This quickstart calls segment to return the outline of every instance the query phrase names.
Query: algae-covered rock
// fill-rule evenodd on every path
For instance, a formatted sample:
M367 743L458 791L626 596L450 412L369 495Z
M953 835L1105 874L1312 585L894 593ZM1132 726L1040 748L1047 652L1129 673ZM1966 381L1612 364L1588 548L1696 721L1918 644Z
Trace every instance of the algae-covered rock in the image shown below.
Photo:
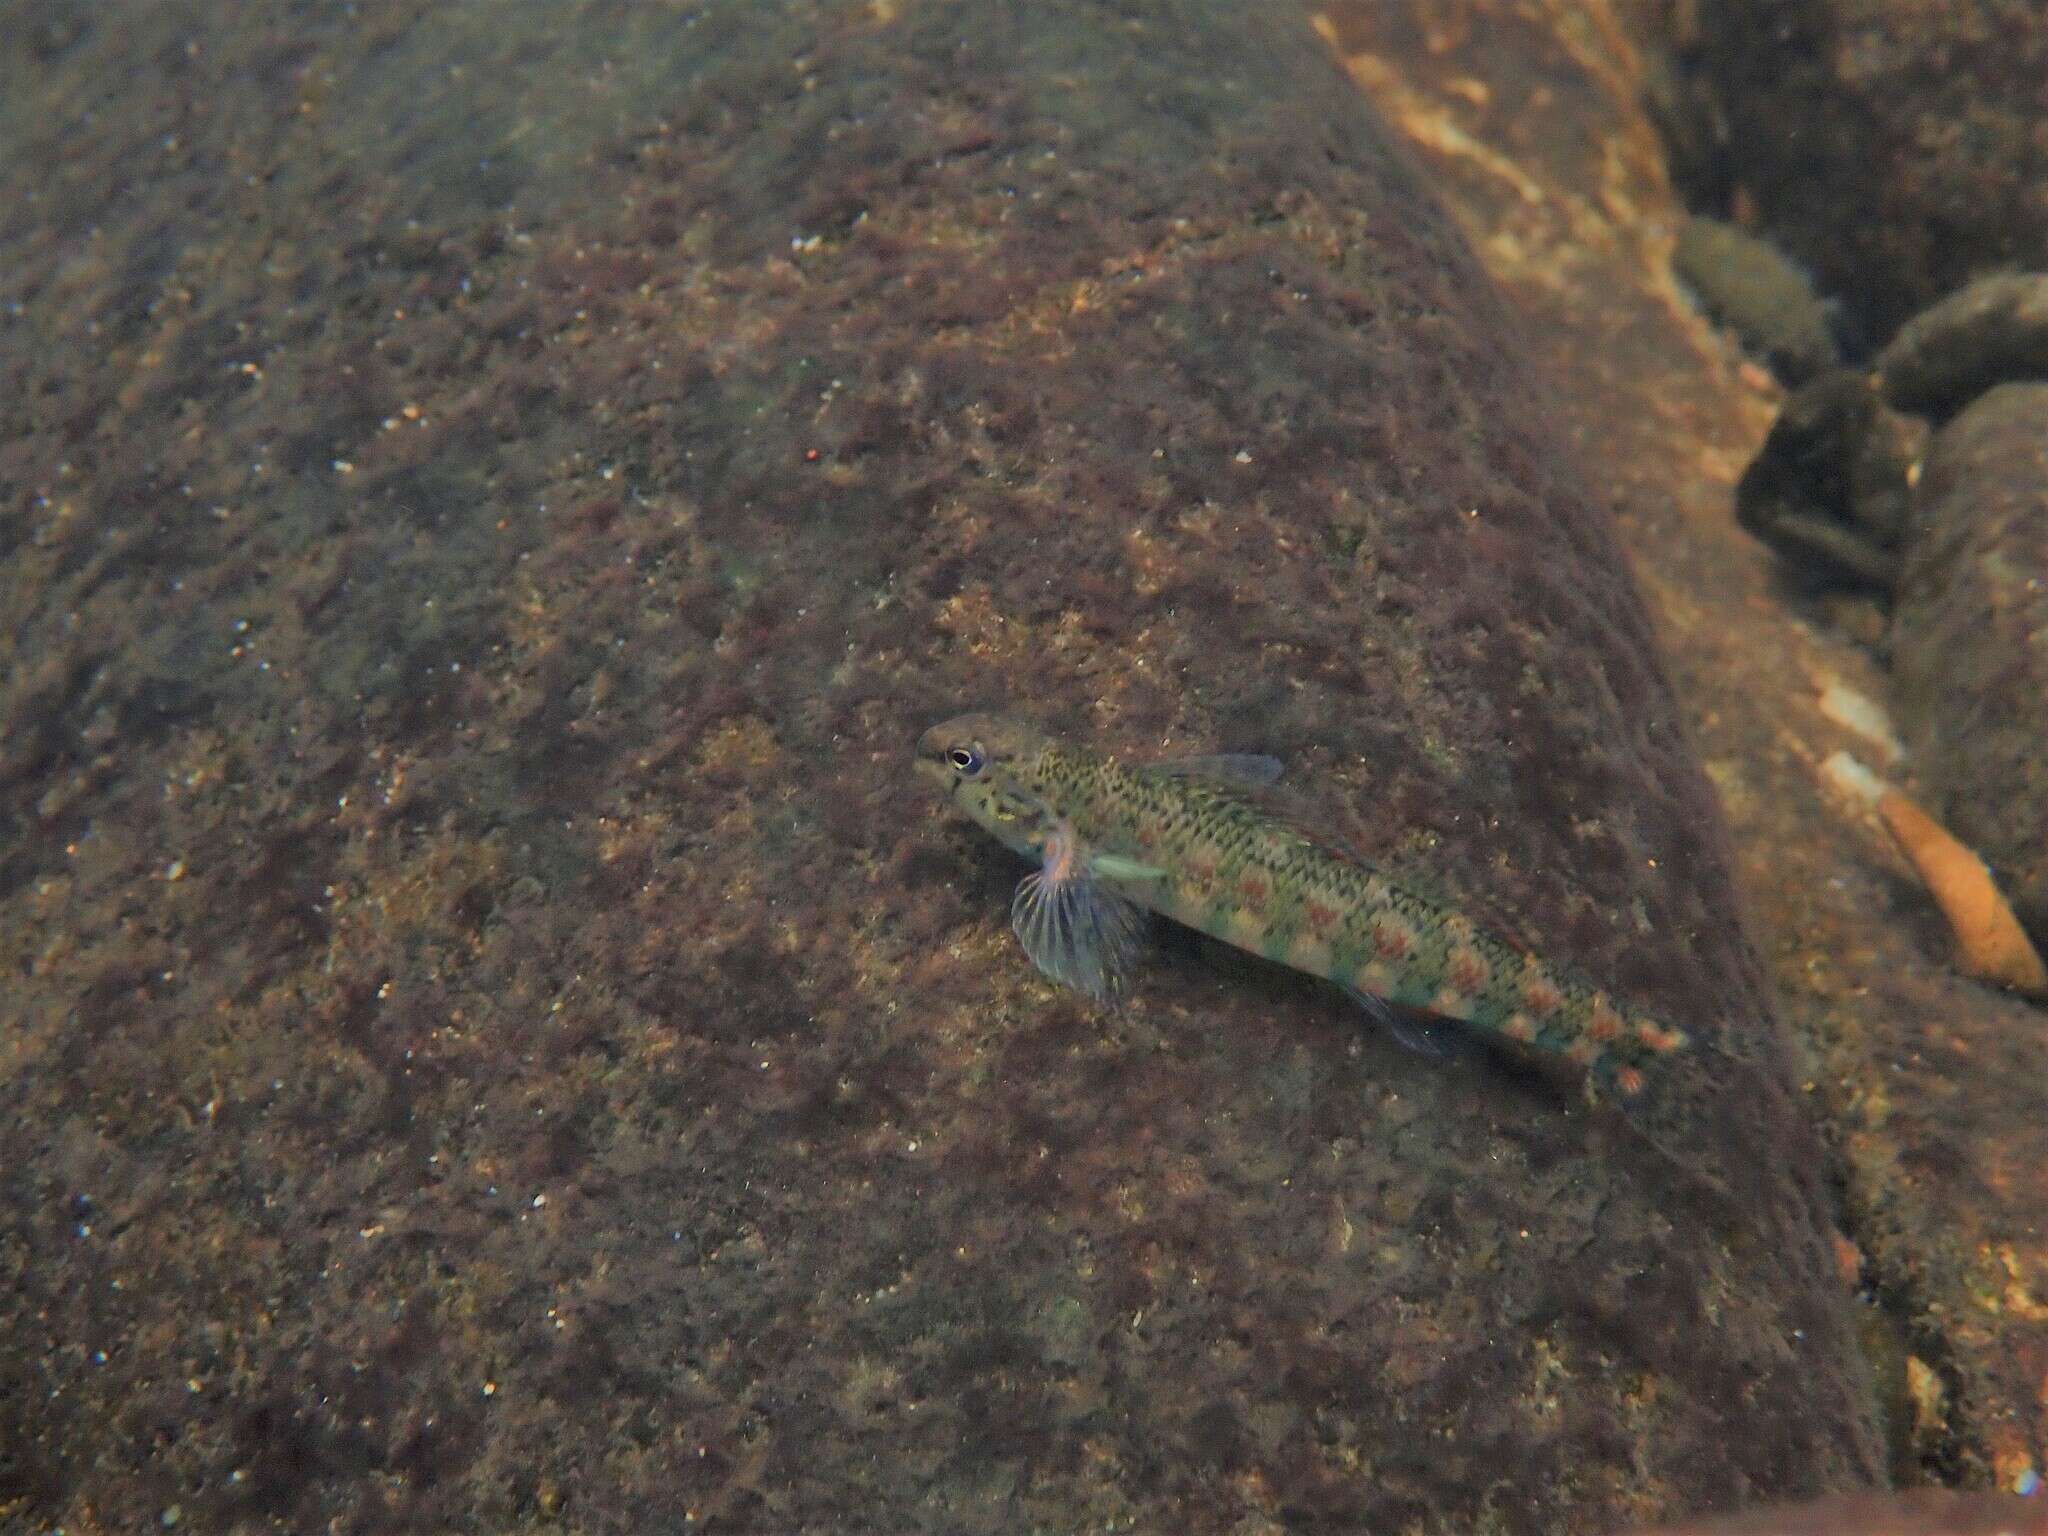
M1828 1248L1826 1191L1731 889L1716 815L1597 495L1554 441L1553 396L1464 244L1298 12L1228 5L711 4L682 7L333 7L228 29L202 4L135 8L0 92L2 643L0 909L9 1014L0 1037L0 1520L32 1527L371 1530L1589 1530L1753 1488L1789 1498L1870 1481L1881 1459ZM1325 987L1194 946L1165 947L1114 1013L1043 986L1007 933L1015 860L933 806L908 770L924 725L997 696L1120 751L1274 751L1335 832L1511 914L1529 940L1689 1032L1682 1151L1734 1194L1721 1200L1563 1082L1504 1057L1417 1061Z
M2035 262L2048 243L2048 141L2039 130L2048 109L2048 10L2009 0L1721 0L1709 5L1669 7L1667 37L1683 89L1664 93L1696 124L1679 142L1712 146L1711 169L1694 176L1718 207L1738 197L1755 211L1757 226L1819 277L1822 287L1853 308L1867 335L1883 338L1905 319L1988 269Z
M2004 273L1976 280L1944 298L1904 324L1874 362L1885 398L1897 408L1945 418L2001 382L2048 378L2048 273Z
M1840 364L1841 356L1829 307L1816 291L1808 273L1767 240L1726 221L1694 215L1683 223L1672 257L1675 273L1694 290L1712 318L1732 329L1744 348L1767 363L1788 387L1795 387Z
M1775 560L1727 517L1724 464L1757 439L1758 393L1724 369L1701 367L1694 330L1669 305L1666 169L1639 114L1638 53L1585 19L1606 7L1461 6L1454 29L1378 0L1343 0L1325 13L1358 78L1397 127L1407 131L1542 353L1568 383L1554 398L1613 504L1666 643L1666 660L1733 827L1745 897L1793 1027L1811 1051L1808 1103L1827 1121L1843 1179L1845 1255L1870 1305L1858 1314L1902 1331L1886 1379L1902 1382L1907 1353L1926 1361L1945 1391L1938 1428L1915 1445L1900 1439L1894 1478L2030 1488L2048 1449L2048 1313L2014 1298L2048 1296L2048 1254L2017 1241L2048 1207L2048 1118L2041 1113L2038 1021L2028 1005L1954 975L1939 918L1902 876L1889 845L1813 771L1834 745L1891 761L1872 656L1882 629L1858 639L1773 596ZM1726 1489L1676 1514L1773 1503L1762 1490ZM1629 3L1612 14L1706 17L1713 6ZM1863 598L1842 597L1827 608L1873 618Z
M1905 736L1949 826L1987 860L2037 943L2048 943L2048 705L2048 384L2011 384L1993 388L1936 434L1918 492L1918 531L1906 562L1891 636L1898 712Z

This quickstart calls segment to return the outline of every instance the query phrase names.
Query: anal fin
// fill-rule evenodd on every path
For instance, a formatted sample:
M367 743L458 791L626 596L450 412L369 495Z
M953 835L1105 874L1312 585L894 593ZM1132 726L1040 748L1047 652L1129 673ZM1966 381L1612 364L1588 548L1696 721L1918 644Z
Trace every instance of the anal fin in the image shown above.
M1343 987L1346 994L1407 1049L1431 1059L1444 1060L1453 1056L1464 1037L1457 1022L1397 1007L1386 999L1348 985Z

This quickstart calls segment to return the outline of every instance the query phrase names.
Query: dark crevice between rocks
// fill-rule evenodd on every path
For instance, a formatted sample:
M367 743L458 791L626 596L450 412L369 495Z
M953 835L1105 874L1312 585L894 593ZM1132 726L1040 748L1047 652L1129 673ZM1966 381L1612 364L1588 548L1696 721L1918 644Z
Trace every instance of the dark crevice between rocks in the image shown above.
M1869 1367L1880 1413L1891 1481L1897 1487L1960 1487L1978 1481L1989 1462L1986 1445L1957 1428L1971 1417L1960 1409L1965 1393L1963 1373L1923 1285L1884 1256L1901 1253L1903 1246L1871 1201L1857 1193L1856 1182L1837 1155L1831 1157L1828 1178L1843 1235L1857 1250L1855 1338ZM1931 1435L1918 1426L1908 1365L1909 1356L1933 1372L1948 1410Z

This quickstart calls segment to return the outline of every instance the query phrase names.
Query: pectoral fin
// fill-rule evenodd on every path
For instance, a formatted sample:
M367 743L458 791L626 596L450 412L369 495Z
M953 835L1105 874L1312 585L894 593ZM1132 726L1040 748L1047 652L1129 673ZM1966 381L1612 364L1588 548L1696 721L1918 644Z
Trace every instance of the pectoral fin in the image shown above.
M1067 851L1048 844L1043 867L1029 875L1019 884L1012 903L1012 928L1033 963L1050 978L1105 1003L1115 995L1143 934L1145 910L1109 889ZM1145 868L1125 861L1112 861L1140 871ZM1122 873L1114 878L1131 879L1141 876Z

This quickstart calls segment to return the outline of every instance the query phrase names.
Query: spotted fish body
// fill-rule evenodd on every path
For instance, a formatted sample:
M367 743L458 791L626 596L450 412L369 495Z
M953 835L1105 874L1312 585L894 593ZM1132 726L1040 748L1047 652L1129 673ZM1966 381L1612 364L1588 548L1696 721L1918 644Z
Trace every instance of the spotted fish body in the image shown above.
M1058 742L1020 721L972 714L933 728L920 742L919 765L976 821L1041 866L1019 887L1012 923L1035 962L1055 978L1102 998L1115 991L1147 909L1270 960L1343 985L1389 1022L1398 1022L1379 1001L1445 1018L1575 1061L1625 1097L1639 1092L1655 1061L1687 1046L1685 1034L1619 1002L1579 975L1521 950L1351 854L1331 847L1260 804L1253 786L1279 773L1272 759L1233 757L1137 766Z

